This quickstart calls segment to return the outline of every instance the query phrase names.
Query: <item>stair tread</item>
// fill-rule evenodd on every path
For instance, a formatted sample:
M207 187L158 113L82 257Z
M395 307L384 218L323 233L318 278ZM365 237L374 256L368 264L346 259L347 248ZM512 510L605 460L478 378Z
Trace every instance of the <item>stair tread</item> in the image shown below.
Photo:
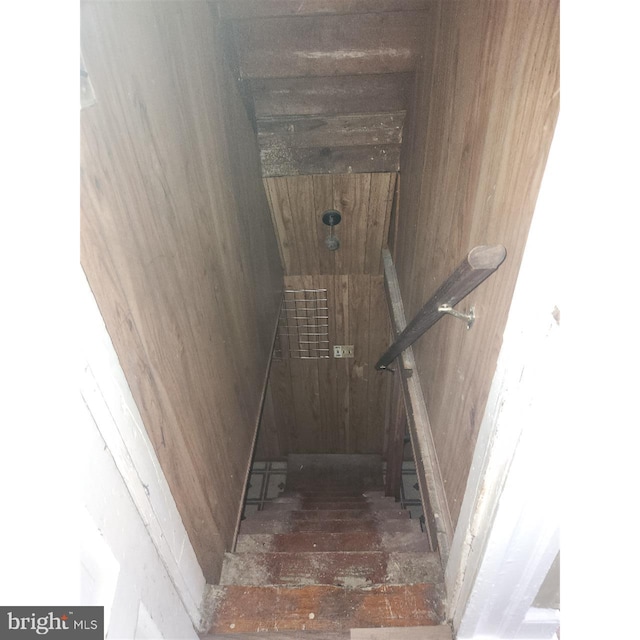
M352 629L350 633L350 640L452 640L453 636L451 626L444 624L427 627L406 627L402 628L394 627L390 627L375 629Z
M292 491L284 490L275 500L282 498L303 498L311 500L327 501L333 499L338 501L343 500L347 501L352 500L357 500L363 498L371 498L378 499L391 498L391 496L386 496L383 490L362 490L364 491L354 490L337 492L331 491L308 491L298 490Z
M398 504L393 499L354 501L308 501L301 498L296 500L285 500L265 502L263 510L274 511L301 510L339 510L367 509L371 510L388 509L398 509Z
M297 493L312 497L317 496L331 495L336 496L356 496L361 495L364 493L376 493L384 495L384 487L369 487L365 488L349 487L316 487L296 487L296 489L286 489L279 495L286 495L290 493Z
M274 520L291 522L296 521L321 520L327 519L342 520L355 520L366 517L373 519L410 519L411 515L410 511L398 508L394 509L385 509L380 510L370 509L349 509L319 510L290 510L286 511L268 510L263 510L252 513L246 516L245 520Z
M346 495L308 495L303 492L295 492L283 492L278 497L271 500L270 502L279 503L300 501L312 503L319 502L360 502L365 503L381 501L384 502L395 502L394 497L386 496L381 492L369 492L369 491Z
M233 585L213 587L213 624L209 633L223 633L233 629L234 633L276 630L345 631L355 627L407 627L437 625L441 623L444 613L441 587L433 584L413 584L409 585L376 585L364 588L354 589L323 585L297 586L237 586Z
M267 533L249 534L240 534L237 539L236 552L285 551L358 551L367 550L428 551L428 540L426 535L419 531L411 532L388 532L379 533L361 532L339 533L322 533L314 532L271 534Z
M350 640L352 634L348 631L334 632L312 631L279 631L277 632L235 633L206 634L200 636L200 640L300 640Z
M268 552L227 554L224 561L220 584L253 585L282 584L326 584L353 588L378 584L443 583L443 576L439 555L435 552L411 552L357 551L353 552Z
M297 640L301 638L305 640L452 640L451 628L447 625L435 625L427 627L405 627L399 628L395 627L359 629L353 629L349 631L334 632L312 631L290 631L226 634L209 634L200 636L201 640Z

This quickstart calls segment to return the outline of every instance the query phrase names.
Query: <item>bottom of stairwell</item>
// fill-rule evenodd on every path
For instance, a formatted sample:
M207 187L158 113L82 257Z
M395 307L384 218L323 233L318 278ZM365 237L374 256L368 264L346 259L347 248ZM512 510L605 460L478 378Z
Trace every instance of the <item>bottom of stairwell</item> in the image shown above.
M226 555L220 585L211 586L208 597L209 625L208 640L219 638L281 640L324 640L414 638L451 639L450 628L443 624L445 615L443 579L438 554L429 550L428 541L418 522L407 518L392 498L386 498L378 491L382 485L382 464L379 456L298 456L290 456L285 493L242 521L235 552Z

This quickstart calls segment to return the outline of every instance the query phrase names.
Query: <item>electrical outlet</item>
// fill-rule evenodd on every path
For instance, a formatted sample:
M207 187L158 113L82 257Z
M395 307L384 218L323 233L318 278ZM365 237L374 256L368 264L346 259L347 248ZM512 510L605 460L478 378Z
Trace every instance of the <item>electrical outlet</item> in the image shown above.
M334 358L354 358L354 345L334 345L333 350L334 354Z

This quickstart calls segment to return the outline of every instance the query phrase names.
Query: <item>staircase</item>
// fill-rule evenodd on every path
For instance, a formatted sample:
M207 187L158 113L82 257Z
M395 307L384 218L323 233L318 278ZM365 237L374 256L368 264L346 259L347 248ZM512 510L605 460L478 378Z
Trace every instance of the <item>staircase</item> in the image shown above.
M379 456L325 455L290 455L285 492L242 522L235 552L226 554L220 585L211 587L209 604L211 625L206 639L327 640L414 638L451 639L450 627L444 625L443 580L438 554L429 550L427 538L417 522L382 492L382 464Z

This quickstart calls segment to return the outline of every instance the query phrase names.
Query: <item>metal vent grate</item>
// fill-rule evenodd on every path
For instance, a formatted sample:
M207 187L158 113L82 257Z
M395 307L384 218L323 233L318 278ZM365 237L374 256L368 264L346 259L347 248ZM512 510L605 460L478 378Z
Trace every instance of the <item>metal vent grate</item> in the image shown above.
M328 301L326 289L294 289L285 291L279 321L279 328L274 353L274 357L278 359L294 358L299 359L317 359L330 358L328 332Z

